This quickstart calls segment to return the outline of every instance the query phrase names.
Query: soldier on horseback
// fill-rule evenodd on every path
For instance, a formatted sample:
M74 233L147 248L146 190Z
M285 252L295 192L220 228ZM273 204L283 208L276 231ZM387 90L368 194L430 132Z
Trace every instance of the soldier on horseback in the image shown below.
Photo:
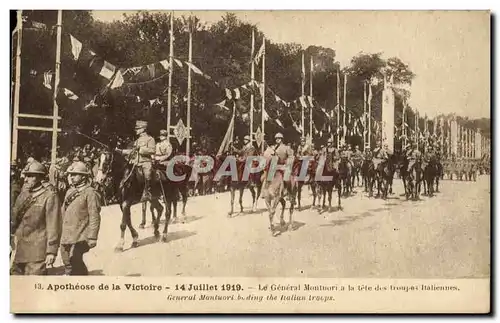
M417 148L417 146L415 142L412 142L411 144L411 148L407 151L407 155L406 156L409 162L408 165L408 172L411 172L415 164L421 157L421 153Z
M246 158L250 156L253 156L255 152L255 148L251 142L250 140L250 136L246 134L243 139L243 146L240 150L236 145L232 145L232 152L236 155L234 156L238 156L240 160L244 160Z
M265 153L271 156L278 156L278 165L286 165L287 159L294 156L293 150L287 145L283 143L283 136L280 132L275 135L275 140L276 144L270 146ZM267 166L262 176L263 185L262 188L262 198L266 198L268 182L267 178L268 172L268 168Z
M118 152L129 157L129 163L134 164L138 167L142 168L145 180L145 184L141 202L151 200L151 191L152 169L152 160L151 156L156 152L156 144L154 138L147 134L146 130L147 126L147 122L138 120L135 126L135 131L138 138L134 143L132 149L114 149Z
M171 157L173 149L171 143L169 142L167 130L162 129L161 131L160 129L160 137L159 135L160 140L161 141L156 144L156 151L154 157L154 161L159 164L165 167L165 169L166 169L168 161Z
M384 167L388 160L388 148L386 144L383 148L381 140L377 140L377 145L373 152L373 155L375 159L374 161L374 165L376 170L380 170Z
M313 154L313 150L311 146L307 143L305 137L301 137L300 142L300 144L297 149L297 157L302 156L310 156Z

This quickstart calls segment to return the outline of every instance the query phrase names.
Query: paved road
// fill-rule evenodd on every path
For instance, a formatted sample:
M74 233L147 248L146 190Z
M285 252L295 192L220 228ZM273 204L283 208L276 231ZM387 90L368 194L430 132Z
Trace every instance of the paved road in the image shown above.
M447 278L488 277L490 272L490 177L481 175L477 182L442 181L440 194L432 198L422 197L421 201L406 201L398 195L403 191L400 179L395 181L395 194L387 200L368 198L359 188L356 195L342 200L344 210L320 213L309 206L312 200L306 187L303 194L305 210L294 212L295 230L273 238L268 229L268 218L263 199L259 203L260 209L255 213L250 212L250 193L246 190L244 200L245 212L233 218L227 218L229 193L191 198L188 202L186 222L169 225L169 243L155 242L151 226L139 230L140 247L115 254L114 247L119 239L120 210L116 205L104 208L98 246L85 256L92 275L166 276L257 276L401 278ZM138 228L141 219L140 206L133 206L133 224ZM131 238L127 230L125 249L130 246Z

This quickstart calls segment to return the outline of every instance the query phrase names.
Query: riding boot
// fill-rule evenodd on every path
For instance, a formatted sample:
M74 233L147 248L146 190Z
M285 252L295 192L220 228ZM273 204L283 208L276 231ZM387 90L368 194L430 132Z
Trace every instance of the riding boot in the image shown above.
M145 185L143 193L141 200L141 202L150 201L151 199L151 192L150 181L149 179L145 179Z

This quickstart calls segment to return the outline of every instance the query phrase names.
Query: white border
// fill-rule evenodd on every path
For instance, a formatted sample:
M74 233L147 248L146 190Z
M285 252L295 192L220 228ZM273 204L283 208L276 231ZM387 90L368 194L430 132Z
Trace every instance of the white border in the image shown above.
M328 9L345 10L349 9L360 10L435 10L439 9L454 10L481 10L488 9L498 14L499 10L499 1L487 0L438 2L434 0L406 1L362 1L358 0L340 1L321 1L317 0L285 1L279 3L266 0L238 1L221 0L213 1L202 0L194 1L140 1L140 9L132 3L119 2L119 7L100 0L88 0L84 2L60 1L50 1L24 0L13 3L22 9L98 9L103 10L170 9L183 10L206 9L246 10L267 9L281 10L286 9L323 10ZM10 72L9 59L10 54L9 45L11 41L9 29L9 6L12 2L3 1L1 4L4 28L2 33L0 33L1 41L5 46L3 52L2 77L1 95L4 108L1 111L5 125L0 127L1 145L0 154L4 172L0 172L0 182L2 186L1 204L4 210L3 231L4 243L0 244L0 249L3 256L1 281L2 315L1 322L14 320L13 315L9 314L10 309L8 249L7 245L9 209L9 192L10 188L7 170L10 159L10 129L9 125L10 87L8 76ZM87 321L100 322L103 318L80 317L80 321ZM416 319L429 321L438 321L438 318L421 317ZM270 318L255 317L251 319L260 322L270 320ZM360 318L334 318L338 320L359 320ZM500 193L496 190L494 200L499 201ZM492 91L500 93L498 82ZM494 136L498 137L498 128L494 132ZM52 318L36 318L47 321ZM495 41L498 42L498 36L495 32ZM69 317L58 320L68 321ZM495 153L495 160L499 160ZM177 319L171 317L167 320ZM498 301L498 289L496 298ZM479 317L471 319L479 320ZM496 73L496 68L492 73Z

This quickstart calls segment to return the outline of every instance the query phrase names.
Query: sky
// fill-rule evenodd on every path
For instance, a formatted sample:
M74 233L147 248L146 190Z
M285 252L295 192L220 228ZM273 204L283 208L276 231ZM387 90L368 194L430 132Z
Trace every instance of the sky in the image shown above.
M304 46L315 45L329 47L336 51L338 61L344 66L350 63L351 58L361 52L370 53L382 52L384 58L398 57L408 64L416 76L411 87L410 105L418 110L422 116L426 114L431 118L441 113L451 113L472 118L490 117L490 17L488 12L482 11L362 11L233 11L241 20L255 24L274 43L298 43ZM218 21L226 13L221 11L176 11L175 16L194 14L208 24ZM124 13L131 14L137 11L93 11L94 18L103 21L121 20Z

